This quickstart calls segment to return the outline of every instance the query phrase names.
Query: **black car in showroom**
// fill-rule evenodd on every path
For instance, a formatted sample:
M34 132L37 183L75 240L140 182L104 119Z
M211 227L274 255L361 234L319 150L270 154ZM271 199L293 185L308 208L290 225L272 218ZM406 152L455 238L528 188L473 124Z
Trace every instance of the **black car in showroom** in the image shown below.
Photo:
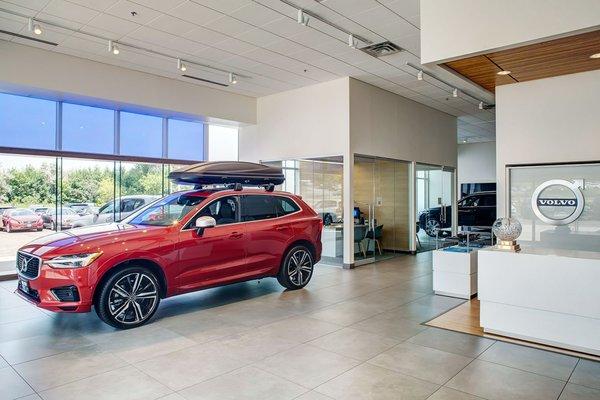
M458 201L458 226L485 228L491 227L496 218L496 191L487 191L472 194L465 197ZM424 230L428 236L435 237L441 229L450 228L452 224L451 217L451 206L446 206L442 207L434 207L420 213L418 217L418 222L419 228Z

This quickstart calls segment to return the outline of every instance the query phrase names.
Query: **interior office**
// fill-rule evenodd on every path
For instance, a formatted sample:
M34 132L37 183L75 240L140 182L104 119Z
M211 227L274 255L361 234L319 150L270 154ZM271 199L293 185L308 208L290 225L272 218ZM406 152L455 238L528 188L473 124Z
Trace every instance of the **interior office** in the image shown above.
M138 195L161 196L183 189L168 182L168 172L181 165L210 160L251 161L281 167L287 179L280 189L298 194L323 218L323 258L309 287L297 293L282 291L267 278L166 300L150 326L120 333L100 327L93 315L49 315L14 299L14 251L39 232L3 232L0 259L0 398L76 398L195 399L203 396L295 399L400 398L409 393L420 399L469 398L600 399L596 282L599 216L595 213L598 182L597 96L599 91L598 6L596 0L531 2L409 1L192 1L157 2L148 0L87 2L78 0L0 1L0 54L0 128L11 135L0 134L0 205L62 209L78 201L98 207L113 203L113 218L118 219L116 198ZM496 188L496 216L519 219L521 253L482 251L489 258L479 264L483 283L478 300L435 294L433 253L459 232L459 201L471 193ZM550 179L583 180L586 205L578 221L559 227L541 221L531 209L531 195L538 185ZM365 51L370 44L390 41L400 48L380 57ZM431 236L418 222L422 212L435 209L444 214L432 222ZM474 320L477 326L447 328L453 310ZM479 61L487 68L486 80L468 68ZM512 51L520 52L523 63L514 63ZM541 308L560 322L540 316ZM40 234L64 229L46 226ZM36 182L18 185L33 175ZM542 55L537 47L554 49Z

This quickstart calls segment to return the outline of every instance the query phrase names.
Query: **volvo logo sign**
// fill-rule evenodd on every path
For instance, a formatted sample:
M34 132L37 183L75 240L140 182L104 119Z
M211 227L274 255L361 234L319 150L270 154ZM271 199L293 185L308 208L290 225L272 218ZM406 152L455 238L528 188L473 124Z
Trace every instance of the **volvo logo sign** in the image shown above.
M25 273L27 270L28 264L28 260L24 257L23 257L20 262L18 266L18 268L21 273Z
M567 180L555 179L544 182L539 185L535 190L532 196L531 203L532 208L536 216L542 221L548 224L555 225L566 225L572 223L580 217L584 208L584 198L580 186Z

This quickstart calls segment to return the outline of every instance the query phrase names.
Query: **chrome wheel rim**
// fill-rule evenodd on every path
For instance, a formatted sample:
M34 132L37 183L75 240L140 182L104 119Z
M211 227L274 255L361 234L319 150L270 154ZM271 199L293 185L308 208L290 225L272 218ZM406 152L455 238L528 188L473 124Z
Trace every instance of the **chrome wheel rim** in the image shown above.
M121 277L112 287L108 297L109 312L112 317L117 321L124 324L136 324L142 322L150 316L156 307L158 300L158 291L155 282L149 275L139 272L134 272Z
M425 229L427 233L433 236L435 236L438 231L439 231L440 225L438 221L434 220L429 220L426 222L426 226Z
M312 258L309 252L303 249L294 251L288 261L287 269L290 282L297 286L302 286L306 284L311 277L313 269Z

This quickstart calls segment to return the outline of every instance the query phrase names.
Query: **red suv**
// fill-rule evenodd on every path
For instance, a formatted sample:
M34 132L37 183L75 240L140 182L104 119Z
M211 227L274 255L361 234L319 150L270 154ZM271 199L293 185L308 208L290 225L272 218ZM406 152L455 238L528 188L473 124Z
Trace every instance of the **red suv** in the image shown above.
M322 219L299 197L285 192L276 192L260 189L242 189L239 185L236 189L202 189L172 194L150 204L118 223L98 225L57 233L36 240L19 249L17 257L18 283L17 293L38 306L55 312L90 312L92 305L101 319L112 326L124 329L139 326L147 322L157 310L160 299L205 288L266 277L276 277L281 285L289 289L300 289L308 283L312 276L314 264L320 260Z

